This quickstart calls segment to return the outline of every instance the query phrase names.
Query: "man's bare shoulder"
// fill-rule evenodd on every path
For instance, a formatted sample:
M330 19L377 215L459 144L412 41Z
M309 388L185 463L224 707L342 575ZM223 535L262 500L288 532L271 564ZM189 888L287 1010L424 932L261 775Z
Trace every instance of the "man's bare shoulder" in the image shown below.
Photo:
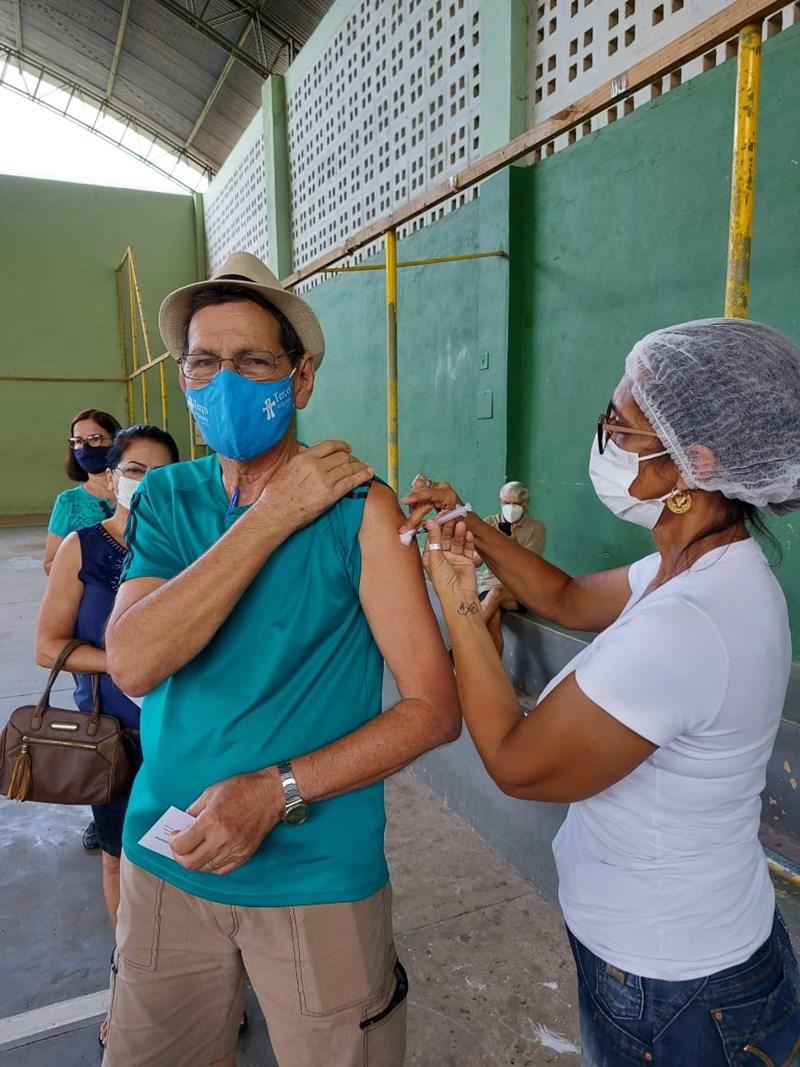
M378 480L373 480L369 485L360 531L360 536L381 536L391 531L396 537L399 545L399 527L407 518L400 507L396 494L388 485Z
M406 519L395 494L387 485L374 481L370 485L358 537L362 560L362 595L366 591L376 597L372 607L379 612L396 610L400 604L414 605L413 611L421 610L423 605L430 608L423 579L420 553L417 544L403 545L399 535L399 528Z

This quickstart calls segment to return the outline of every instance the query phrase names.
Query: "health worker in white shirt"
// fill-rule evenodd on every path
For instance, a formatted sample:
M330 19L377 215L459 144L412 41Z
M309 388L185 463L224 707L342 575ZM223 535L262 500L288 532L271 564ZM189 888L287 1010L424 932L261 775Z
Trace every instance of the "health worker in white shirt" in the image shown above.
M782 712L792 660L786 600L752 531L766 535L759 509L782 515L800 507L800 348L768 326L743 320L719 319L685 323L651 333L634 346L591 449L589 473L598 496L619 518L652 529L656 552L629 566L576 578L532 554L470 514L453 528L430 522L425 561L448 625L464 719L487 771L504 793L529 800L571 803L567 817L554 842L561 902L578 971L584 1067L800 1065L800 1017L797 964L780 918L758 834L765 776ZM508 590L536 614L568 628L599 635L544 689L535 710L525 718L480 614L472 558L477 551ZM430 510L455 507L459 497L447 483L436 482L407 496L410 529Z

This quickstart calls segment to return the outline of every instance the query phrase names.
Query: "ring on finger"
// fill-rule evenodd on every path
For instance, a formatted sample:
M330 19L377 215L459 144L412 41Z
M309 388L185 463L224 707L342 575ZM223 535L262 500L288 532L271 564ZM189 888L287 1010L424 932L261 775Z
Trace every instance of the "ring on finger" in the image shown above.
M444 551L442 544L428 544L426 548L430 551Z

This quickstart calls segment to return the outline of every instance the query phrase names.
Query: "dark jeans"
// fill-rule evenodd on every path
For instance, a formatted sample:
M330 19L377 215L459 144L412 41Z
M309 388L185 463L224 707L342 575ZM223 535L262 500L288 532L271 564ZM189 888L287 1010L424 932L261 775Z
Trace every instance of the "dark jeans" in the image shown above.
M140 741L126 734L122 739L131 765L132 775L130 784L124 791L108 803L100 805L92 805L93 818L101 850L114 857L119 858L122 850L122 832L133 781L142 763L142 753Z
M800 1012L798 967L781 916L776 912L771 937L745 962L703 978L675 982L644 978L621 971L598 958L569 933L577 967L583 1052L582 1067L622 1067L651 1064L674 1067L800 1067Z

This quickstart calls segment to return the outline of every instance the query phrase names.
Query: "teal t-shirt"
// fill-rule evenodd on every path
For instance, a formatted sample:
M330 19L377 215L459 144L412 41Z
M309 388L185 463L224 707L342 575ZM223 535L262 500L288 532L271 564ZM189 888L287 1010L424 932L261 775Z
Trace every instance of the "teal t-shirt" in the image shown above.
M73 531L94 525L112 516L115 508L111 501L95 497L84 488L83 484L79 484L75 487L59 493L55 500L48 525L48 532L63 538Z
M381 712L382 658L370 632L358 595L361 564L358 535L368 490L364 487L354 491L310 525L298 531L272 554L207 648L145 697L140 718L144 763L135 781L124 826L123 847L131 861L173 885L205 899L242 906L283 906L354 901L378 891L388 878L383 846L385 818L382 782L311 806L308 822L292 828L279 823L251 859L236 871L223 876L187 871L176 863L138 845L138 841L171 804L185 810L210 784L315 750L361 726ZM149 472L134 498L126 537L130 551L123 578L176 576L212 546L247 509L230 509L216 455L171 465Z

